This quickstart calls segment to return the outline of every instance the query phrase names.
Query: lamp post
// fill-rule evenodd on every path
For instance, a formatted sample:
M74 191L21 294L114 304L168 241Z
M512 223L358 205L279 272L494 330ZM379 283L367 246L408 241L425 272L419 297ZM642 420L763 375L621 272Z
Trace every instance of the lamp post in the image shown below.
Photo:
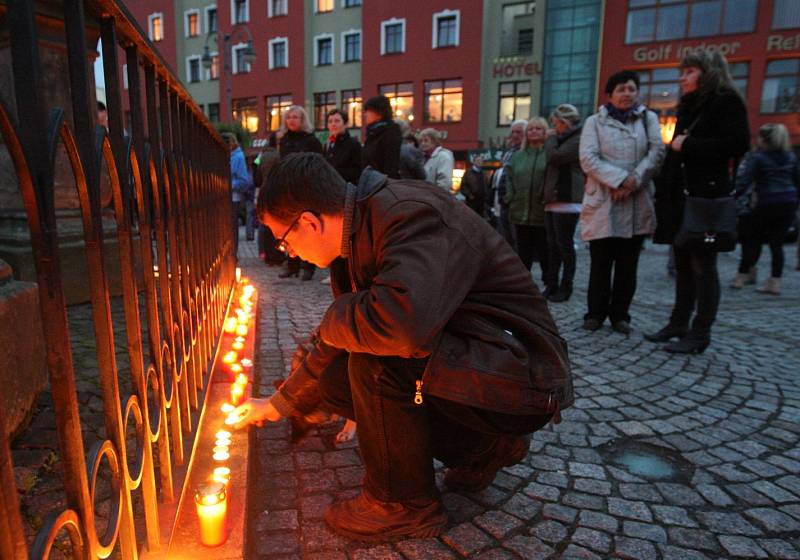
M223 108L227 119L232 119L232 51L231 43L237 32L242 31L246 34L247 40L247 46L242 55L242 60L245 64L250 65L254 63L256 59L256 55L253 49L253 41L252 34L246 26L236 26L230 34L223 34L223 67L222 71L225 91L225 105ZM210 70L213 64L213 60L208 47L208 41L212 35L219 35L215 30L207 35L201 60L203 66L206 70Z

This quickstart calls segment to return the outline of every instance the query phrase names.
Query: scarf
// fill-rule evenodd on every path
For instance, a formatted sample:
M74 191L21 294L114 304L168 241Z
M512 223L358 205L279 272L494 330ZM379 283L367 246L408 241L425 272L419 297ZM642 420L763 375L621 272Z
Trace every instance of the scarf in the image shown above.
M626 124L630 117L636 112L637 106L635 106L627 110L623 111L619 109L611 103L605 104L609 116L617 120L623 124Z

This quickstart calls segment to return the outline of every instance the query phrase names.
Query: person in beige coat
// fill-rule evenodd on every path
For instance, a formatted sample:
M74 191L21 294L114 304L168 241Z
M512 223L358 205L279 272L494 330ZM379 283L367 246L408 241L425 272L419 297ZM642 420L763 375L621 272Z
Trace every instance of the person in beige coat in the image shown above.
M613 330L625 334L631 333L629 309L636 287L638 259L644 238L655 231L655 214L653 200L654 186L652 180L664 157L665 151L656 114L637 102L639 90L639 77L635 72L625 71L610 76L605 89L609 102L586 120L581 136L580 147L580 164L587 177L580 218L582 238L589 242L591 263L587 310L582 328L593 331L599 329L606 318L610 319Z
M427 181L443 189L449 193L452 185L452 176L454 165L454 156L452 152L442 146L442 140L441 135L436 129L428 128L421 131L419 135L420 148L426 156L426 160L424 167Z

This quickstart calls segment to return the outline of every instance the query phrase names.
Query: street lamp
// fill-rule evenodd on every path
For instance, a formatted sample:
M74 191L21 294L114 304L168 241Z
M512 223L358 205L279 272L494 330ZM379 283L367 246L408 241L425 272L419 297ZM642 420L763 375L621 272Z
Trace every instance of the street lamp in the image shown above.
M255 62L256 58L256 54L253 48L253 41L252 34L246 26L236 26L231 34L223 34L223 77L225 88L225 105L224 109L226 118L232 118L232 103L231 94L232 88L231 84L232 80L232 52L231 43L237 32L242 31L246 34L247 40L247 45L242 53L242 61L249 66ZM210 70L213 64L213 59L209 50L208 42L212 35L218 35L217 31L213 31L207 35L204 46L204 51L201 60L202 65L206 70Z

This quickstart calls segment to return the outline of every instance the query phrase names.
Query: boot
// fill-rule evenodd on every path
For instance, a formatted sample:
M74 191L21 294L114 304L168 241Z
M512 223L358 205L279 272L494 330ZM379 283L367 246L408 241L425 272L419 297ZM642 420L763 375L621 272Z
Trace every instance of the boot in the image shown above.
M555 293L551 294L547 299L551 302L555 302L559 303L568 301L571 296L573 290L572 283L568 283L564 282Z
M681 326L670 323L668 325L655 333L648 334L644 334L645 339L652 342L667 342L672 338L683 338L689 329L685 326Z
M703 353L710 343L710 334L706 334L690 331L678 341L669 343L662 348L669 353L690 354L699 354Z
M371 496L365 488L358 496L335 504L326 511L324 517L327 524L337 533L351 539L363 542L379 542L390 541L402 538L431 538L439 536L445 529L447 522L447 517L440 500L431 498L420 498L412 503L382 502Z
M496 438L489 449L479 455L468 465L450 468L446 472L444 478L445 485L454 490L469 492L478 492L488 487L494 480L499 469L515 465L523 460L528 454L530 442L530 436L518 436L504 435Z
M767 294L776 295L780 295L781 291L781 278L771 277L768 278L763 286L756 289L757 292Z

